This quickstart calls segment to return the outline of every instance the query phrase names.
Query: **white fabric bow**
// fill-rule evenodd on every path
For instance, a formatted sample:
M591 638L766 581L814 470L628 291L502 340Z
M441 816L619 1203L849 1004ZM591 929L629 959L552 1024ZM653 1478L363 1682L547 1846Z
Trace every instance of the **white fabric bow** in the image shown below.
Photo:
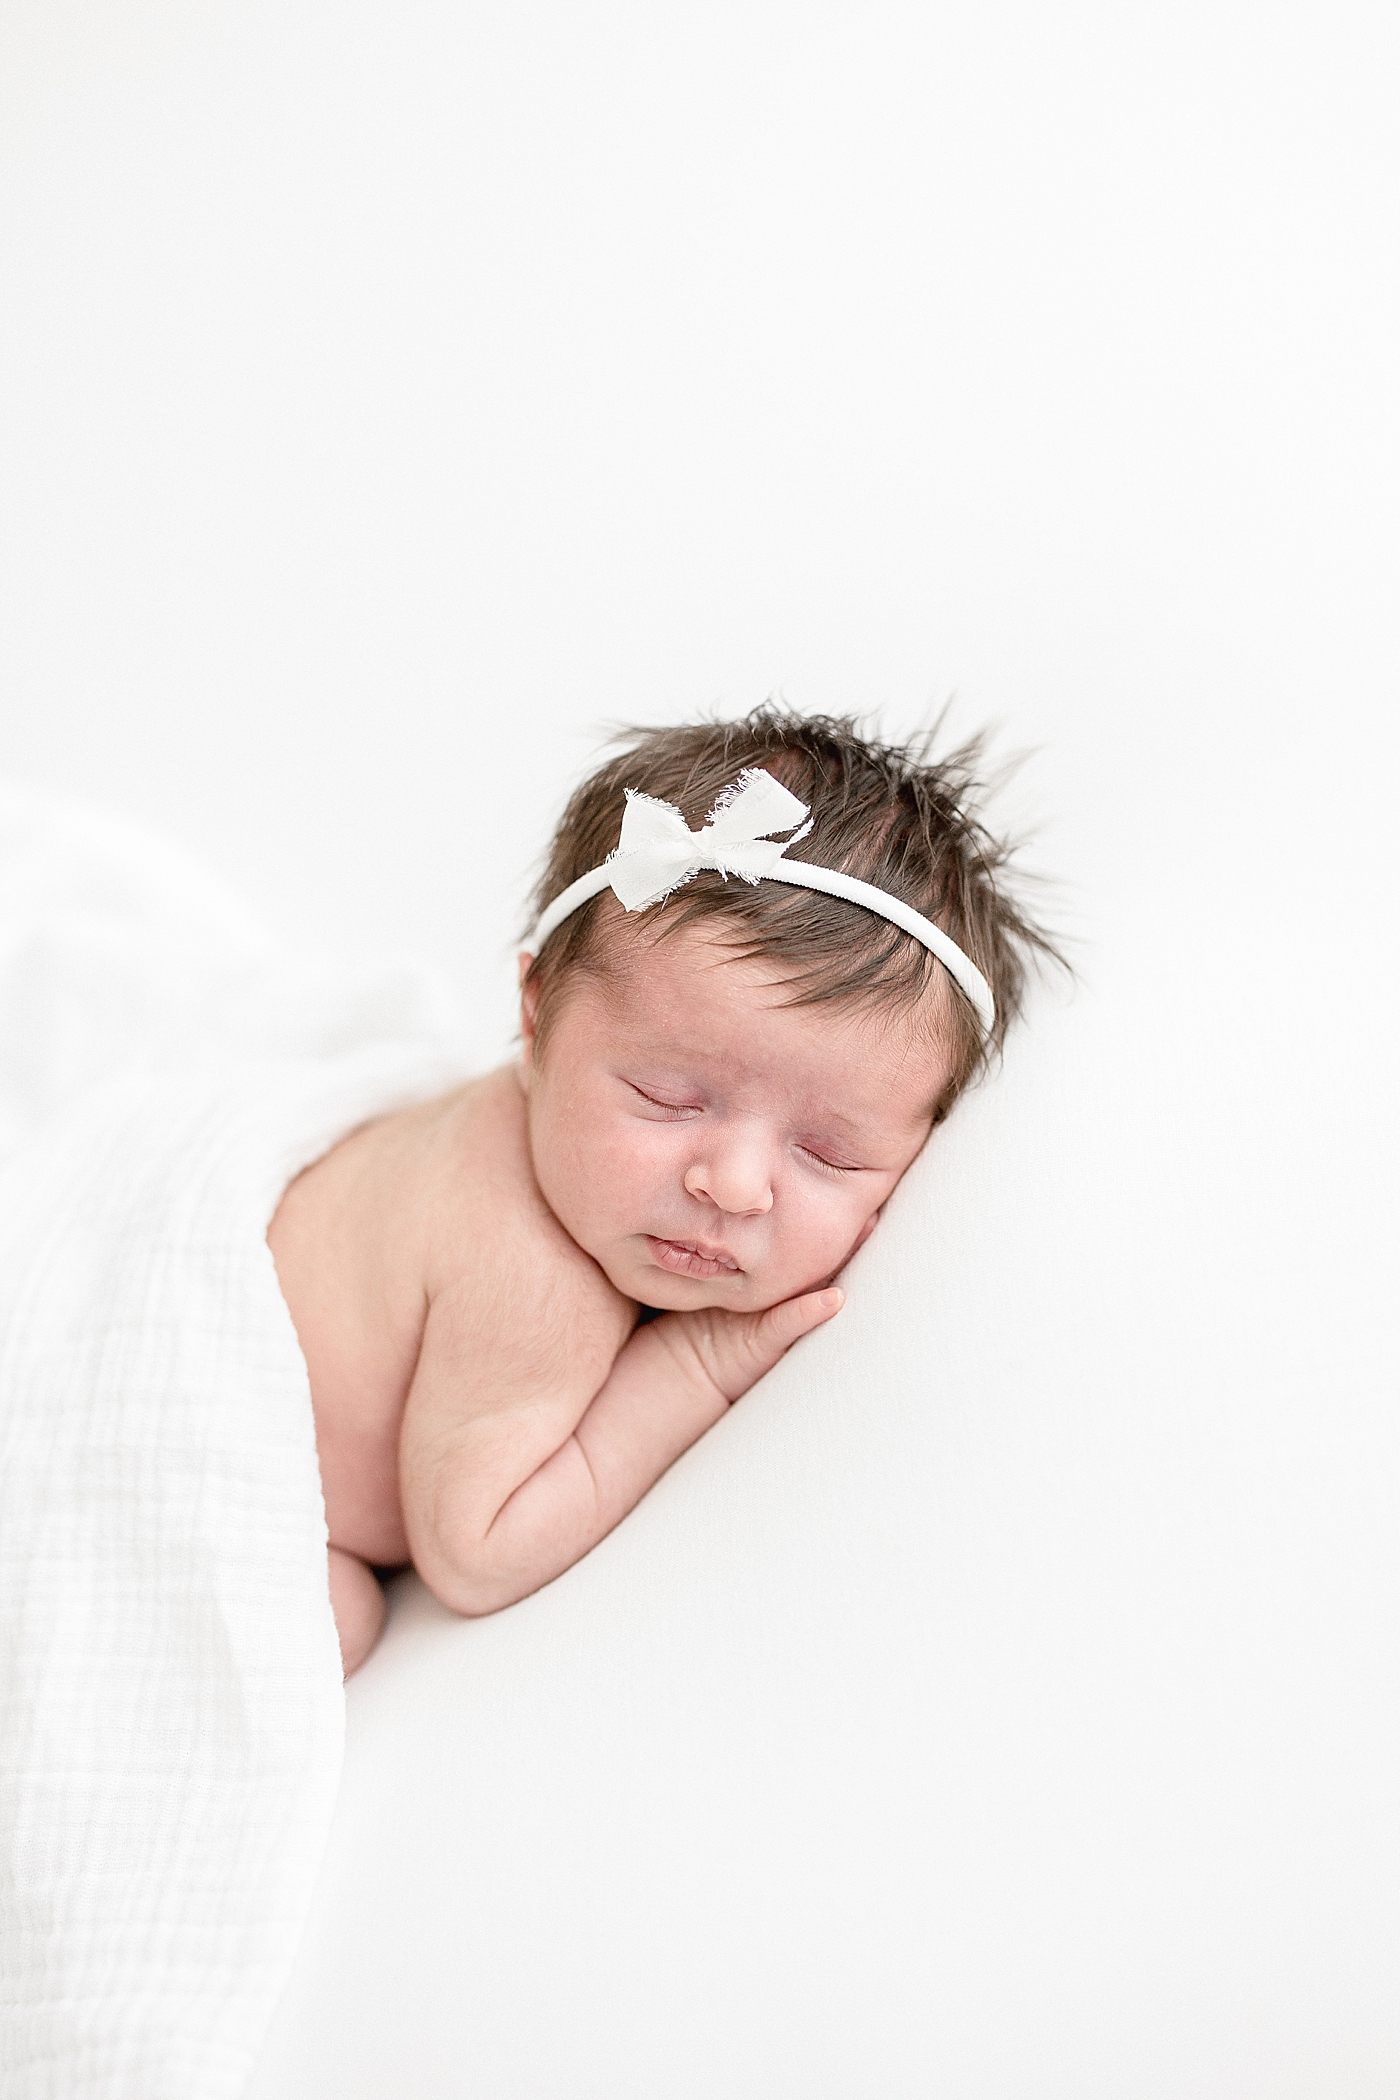
M675 805L628 789L618 848L606 863L613 892L628 911L640 910L660 901L705 868L755 883L772 872L788 846L809 832L808 807L763 769L746 769L718 798L702 830L691 831ZM774 841L766 835L802 825L787 842Z

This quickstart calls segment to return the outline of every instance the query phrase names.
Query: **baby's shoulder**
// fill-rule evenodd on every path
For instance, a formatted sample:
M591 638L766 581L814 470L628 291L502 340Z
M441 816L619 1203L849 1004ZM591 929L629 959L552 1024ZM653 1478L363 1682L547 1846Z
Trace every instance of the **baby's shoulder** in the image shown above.
M524 1094L516 1068L506 1067L470 1084L445 1104L435 1137L426 1251L426 1282L429 1305L453 1306L475 1326L572 1339L572 1345L616 1353L635 1322L636 1310L560 1225L539 1190L531 1160Z

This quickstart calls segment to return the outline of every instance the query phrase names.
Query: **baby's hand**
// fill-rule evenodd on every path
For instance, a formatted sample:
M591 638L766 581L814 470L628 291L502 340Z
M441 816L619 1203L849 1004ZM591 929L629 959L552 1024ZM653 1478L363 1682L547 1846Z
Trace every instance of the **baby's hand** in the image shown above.
M656 1342L668 1350L682 1374L702 1382L727 1404L736 1401L779 1361L796 1340L833 1317L844 1305L844 1292L832 1286L781 1302L761 1312L744 1314L713 1308L664 1315L649 1328Z

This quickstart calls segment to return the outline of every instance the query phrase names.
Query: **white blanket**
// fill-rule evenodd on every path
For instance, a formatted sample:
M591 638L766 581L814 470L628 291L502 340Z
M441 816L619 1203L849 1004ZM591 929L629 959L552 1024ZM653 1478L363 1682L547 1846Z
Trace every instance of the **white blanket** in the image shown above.
M450 1006L412 971L370 980L297 968L195 869L117 827L16 790L0 796L0 1658L4 1701L0 1759L0 2074L2 2100L211 2100L241 2091L292 1959L325 1843L342 1757L343 1693L326 1580L326 1533L305 1369L264 1238L287 1180L360 1120L460 1077Z

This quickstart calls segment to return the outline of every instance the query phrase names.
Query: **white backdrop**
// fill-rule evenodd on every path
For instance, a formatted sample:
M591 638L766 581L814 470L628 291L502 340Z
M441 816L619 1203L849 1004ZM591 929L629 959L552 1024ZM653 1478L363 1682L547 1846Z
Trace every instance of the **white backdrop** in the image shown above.
M1081 994L1045 1000L998 1083L958 1111L859 1264L848 1309L685 1460L612 1540L550 1591L491 1622L456 1623L405 1583L387 1643L351 1689L347 1784L320 1900L255 2100L480 2095L486 2100L904 2100L1377 2098L1400 2088L1394 1361L1392 868L1397 524L1397 30L1379 6L740 6L12 4L0 8L0 766L126 809L197 849L309 948L423 950L478 991L480 1057L510 1041L510 945L531 865L603 722L745 706L770 691L908 726L945 695L1039 751L1015 792L1080 940Z

